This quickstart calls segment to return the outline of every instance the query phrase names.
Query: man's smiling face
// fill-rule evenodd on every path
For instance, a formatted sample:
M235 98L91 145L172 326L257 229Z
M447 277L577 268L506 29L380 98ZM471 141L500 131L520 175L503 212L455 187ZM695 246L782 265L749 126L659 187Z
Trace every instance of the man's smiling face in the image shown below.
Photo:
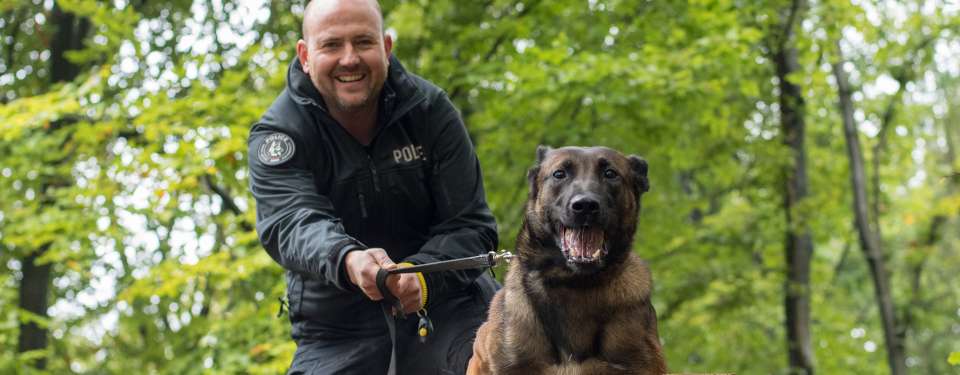
M374 109L379 95L387 75L388 57L392 48L392 39L383 33L381 16L375 5L368 0L315 0L307 9L304 19L304 40L299 41L297 47L298 56L305 72L318 90L330 111L351 112Z

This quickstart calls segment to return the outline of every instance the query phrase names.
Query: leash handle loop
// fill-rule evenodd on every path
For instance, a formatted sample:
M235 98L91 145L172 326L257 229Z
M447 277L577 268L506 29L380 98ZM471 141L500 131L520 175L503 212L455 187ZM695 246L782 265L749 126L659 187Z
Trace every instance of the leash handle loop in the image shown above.
M393 307L396 311L394 313L399 315L402 319L406 317L403 311L403 307L399 300L392 294L386 284L386 279L391 273L385 269L380 268L376 276L376 284L378 289L383 297L383 303Z

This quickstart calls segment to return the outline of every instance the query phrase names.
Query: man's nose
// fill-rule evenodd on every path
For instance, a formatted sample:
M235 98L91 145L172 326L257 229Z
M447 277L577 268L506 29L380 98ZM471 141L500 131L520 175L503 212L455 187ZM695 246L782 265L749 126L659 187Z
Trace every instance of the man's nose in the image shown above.
M351 43L347 43L344 47L344 52L340 59L339 64L342 66L352 66L358 64L360 60L358 52Z

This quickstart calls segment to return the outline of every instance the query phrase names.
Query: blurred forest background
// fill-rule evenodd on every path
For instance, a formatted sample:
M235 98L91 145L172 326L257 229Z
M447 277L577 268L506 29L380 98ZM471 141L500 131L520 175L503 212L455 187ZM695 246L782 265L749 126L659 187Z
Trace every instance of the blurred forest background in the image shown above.
M960 4L954 0L675 0L383 0L387 28L395 35L395 53L411 70L444 87L461 110L482 162L489 200L499 221L503 248L512 248L526 194L525 169L532 164L536 145L605 145L646 157L650 163L652 190L645 198L635 249L651 263L662 339L671 371L755 374L960 374ZM286 317L276 317L284 286L280 268L263 252L254 232L254 205L247 190L246 139L250 127L279 93L299 35L303 1L146 0L17 0L0 2L0 373L281 373L295 352Z

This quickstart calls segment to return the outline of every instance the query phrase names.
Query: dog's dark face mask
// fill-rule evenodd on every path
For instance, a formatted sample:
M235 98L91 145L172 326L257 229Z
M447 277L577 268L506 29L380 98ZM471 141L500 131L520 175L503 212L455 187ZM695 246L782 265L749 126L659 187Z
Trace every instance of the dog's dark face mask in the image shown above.
M524 231L521 235L519 246L521 259L551 276L560 277L591 275L602 271L612 264L618 264L631 249L639 211L641 195L648 190L647 163L637 156L625 156L611 149L599 147L584 148L572 147L553 149L541 146L537 151L537 163L528 173L530 193L527 205Z

